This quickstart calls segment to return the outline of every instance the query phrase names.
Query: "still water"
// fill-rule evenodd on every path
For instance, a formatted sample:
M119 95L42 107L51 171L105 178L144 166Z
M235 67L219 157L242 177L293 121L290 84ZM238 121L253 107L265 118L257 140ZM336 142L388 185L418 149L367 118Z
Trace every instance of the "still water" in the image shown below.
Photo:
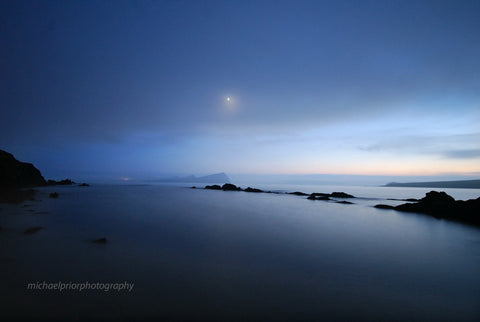
M148 185L96 185L89 187L49 187L40 189L37 200L15 205L0 205L0 267L2 315L10 318L77 319L108 318L112 319L223 320L429 320L471 321L480 320L480 229L421 215L374 209L373 205L380 203L399 204L386 198L419 198L432 189L412 188L277 186L252 186L272 190L318 192L342 191L358 196L351 205L309 200L295 195L215 191L174 186ZM135 284L132 291L83 291L27 290L26 283L39 282L126 282ZM444 189L457 199L478 198L480 190ZM32 235L23 235L23 231L30 226L43 226L44 230ZM108 238L106 245L91 243L92 238ZM59 199L48 199L50 191L59 191Z

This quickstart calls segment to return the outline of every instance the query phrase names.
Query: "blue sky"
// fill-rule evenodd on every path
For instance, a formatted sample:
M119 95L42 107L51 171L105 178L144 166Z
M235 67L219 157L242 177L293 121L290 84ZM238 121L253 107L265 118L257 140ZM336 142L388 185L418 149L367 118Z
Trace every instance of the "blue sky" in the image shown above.
M183 174L204 174L222 171L239 174L304 174L445 175L480 176L480 1L71 1L12 1L1 3L0 148L14 153L19 159L35 163L47 176L100 175L107 173L121 176Z

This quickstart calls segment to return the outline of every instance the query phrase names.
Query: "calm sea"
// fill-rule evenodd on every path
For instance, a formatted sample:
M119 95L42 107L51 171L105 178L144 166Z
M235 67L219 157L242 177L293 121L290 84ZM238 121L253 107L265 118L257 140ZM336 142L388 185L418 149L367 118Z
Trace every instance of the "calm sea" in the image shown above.
M37 200L15 205L0 205L0 289L2 317L14 318L80 320L97 319L220 320L292 320L396 321L413 320L480 321L480 229L422 215L375 209L374 205L380 203L395 205L401 203L387 198L421 198L432 188L410 188L268 185L252 184L253 187L279 191L329 192L342 191L358 196L351 205L322 201L311 201L299 196L280 194L261 194L190 189L183 185L98 185L87 187L49 187L40 189ZM27 283L42 282L135 283L132 291L87 291L27 290ZM480 190L465 189L442 189L457 199L478 198ZM23 234L24 229L41 225L44 229L32 235ZM102 237L109 239L105 245L95 244L90 240ZM59 199L47 198L51 191L59 192Z

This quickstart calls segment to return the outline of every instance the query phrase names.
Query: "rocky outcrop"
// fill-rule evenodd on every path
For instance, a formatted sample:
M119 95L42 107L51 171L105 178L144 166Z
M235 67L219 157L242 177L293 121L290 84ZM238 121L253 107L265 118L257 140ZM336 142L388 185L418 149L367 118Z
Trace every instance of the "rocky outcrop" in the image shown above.
M241 188L229 183L225 183L223 186L217 185L209 185L205 186L205 189L215 190L232 191L242 191L242 189Z
M339 198L355 198L354 196L343 192L332 192L330 195L330 197Z
M411 212L427 214L439 218L454 220L476 225L480 225L480 198L464 201L455 199L444 192L431 191L426 194L426 196L417 202L402 204L398 206L393 206L381 204L375 206L375 208L384 209L391 209L404 212Z
M41 186L47 184L41 173L41 172L30 163L21 162L15 159L14 155L0 149L0 188L7 189Z
M354 196L343 192L333 192L329 194L325 193L311 193L307 199L312 200L332 200L329 198L355 198Z
M225 183L222 187L222 190L225 191L240 191L243 190L239 187L238 187L235 185L229 183Z
M69 179L65 179L58 181L49 179L46 183L47 186L64 185L71 185L75 184L75 182Z
M204 187L206 188L204 189L217 190L222 190L222 187L219 185L208 185Z
M297 191L293 192L289 192L288 194L290 194L300 196L308 196L308 194L303 192Z
M247 188L243 190L246 192L259 193L261 193L266 192L260 189L248 187Z

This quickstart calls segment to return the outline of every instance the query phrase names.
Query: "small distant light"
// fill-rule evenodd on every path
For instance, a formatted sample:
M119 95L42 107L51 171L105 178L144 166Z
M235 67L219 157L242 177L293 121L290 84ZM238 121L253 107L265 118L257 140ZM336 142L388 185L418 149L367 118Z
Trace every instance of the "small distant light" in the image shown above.
M121 179L124 181L128 181L131 179L127 177L125 177Z

